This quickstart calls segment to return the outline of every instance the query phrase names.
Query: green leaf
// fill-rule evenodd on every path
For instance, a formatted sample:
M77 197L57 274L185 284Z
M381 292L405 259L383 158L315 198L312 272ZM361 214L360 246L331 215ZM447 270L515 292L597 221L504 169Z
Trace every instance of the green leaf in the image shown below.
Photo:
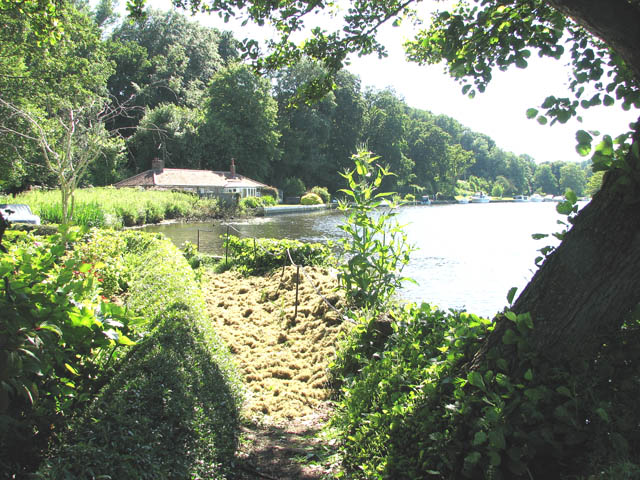
M596 414L604 421L609 424L610 420L608 413L602 407L595 409Z
M516 322L517 316L513 311L506 311L504 315L505 315L506 318L513 322Z
M583 130L578 130L576 133L576 140L577 140L579 144L588 144L590 145L593 139L593 137L587 131Z
M525 372L524 376L525 380L530 381L534 380L533 379L533 373L531 368L530 368Z
M502 340L502 342L506 345L511 345L517 343L518 339L517 335L515 333L512 329L508 329L504 334Z
M472 443L473 446L478 446L487 441L487 434L483 431L478 431L474 436Z
M534 108L530 108L526 111L526 115L528 119L532 119L536 117L538 113L538 109Z
M464 458L464 463L472 466L478 463L481 458L481 454L478 452L473 451Z
M476 371L473 371L468 373L467 379L470 384L474 386L483 390L486 390L486 388L483 377L480 373Z
M518 287L513 287L508 291L507 298L508 303L510 306L513 302L513 300L518 289Z
M73 375L78 376L79 374L76 369L69 364L67 363L64 364L64 365L67 370L73 374Z

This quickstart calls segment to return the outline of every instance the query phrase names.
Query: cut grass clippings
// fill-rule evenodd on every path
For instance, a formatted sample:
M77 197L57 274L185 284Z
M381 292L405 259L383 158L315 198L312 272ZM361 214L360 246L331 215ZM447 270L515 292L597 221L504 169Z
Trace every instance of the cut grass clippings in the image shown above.
M203 289L214 328L229 347L245 381L248 396L243 412L248 418L269 423L303 417L325 410L330 395L327 372L329 363L335 358L335 348L339 335L349 328L338 313L328 306L312 286L312 282L327 300L339 310L342 306L342 295L336 292L337 280L335 273L324 267L307 267L300 274L298 313L295 321L296 268L291 266L263 277L244 277L232 270L221 274L207 273L203 279Z

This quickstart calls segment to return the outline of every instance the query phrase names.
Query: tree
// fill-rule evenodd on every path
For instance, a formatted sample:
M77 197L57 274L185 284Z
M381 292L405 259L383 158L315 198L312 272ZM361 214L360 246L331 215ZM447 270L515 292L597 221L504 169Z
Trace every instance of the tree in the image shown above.
M3 46L3 54L0 58L0 91L4 101L29 114L34 118L54 117L67 118L64 112L70 107L75 108L92 104L96 98L105 95L105 81L113 71L100 38L99 29L88 15L69 6L58 5L58 13L64 12L59 28L64 31L64 37L54 42L41 42L32 34L35 27L28 15L13 19L3 11L0 15L3 27L0 31L0 40ZM0 183L10 188L19 189L35 184L54 186L56 179L45 165L40 148L24 136L4 135L0 139ZM8 114L1 118L4 129L25 132L29 127L24 117ZM44 129L46 124L39 122Z
M583 194L586 182L586 180L584 172L580 166L574 163L568 163L560 168L559 182L560 192L564 193L568 189L570 189L579 196Z
M312 104L296 101L296 96L300 88L315 78L324 74L322 67L307 59L277 72L274 92L278 105L278 123L281 134L279 146L282 152L280 167L277 172L278 178L272 179L277 183L290 176L298 176L307 184L318 183L319 173L329 170L329 147L331 143L332 121L336 106L335 95L331 92Z
M109 92L120 103L127 101L134 94L136 98L135 106L153 108L165 103L193 108L200 105L204 99L202 97L213 77L225 64L220 52L229 57L233 57L233 42L216 29L205 27L175 11L161 12L152 10L136 22L124 22L114 30L108 43L111 59L115 64L115 71L108 81ZM113 127L131 136L144 111L142 107L133 118L118 118ZM123 127L131 128L126 132Z
M74 192L86 174L88 167L108 149L122 149L123 145L118 145L118 139L111 136L105 127L106 120L114 115L115 111L101 99L97 98L87 105L77 106L70 104L60 108L52 118L34 112L28 112L0 98L0 108L6 116L7 124L0 124L0 135L12 135L35 143L40 150L47 170L55 177L61 193L62 224L70 224L73 218L74 202ZM12 127L15 116L22 120L23 128L17 130Z
M235 64L217 73L212 80L205 108L204 121L199 131L204 147L209 154L203 162L203 166L213 169L227 170L234 158L239 172L261 181L267 181L280 157L278 146L279 134L277 128L277 105L270 92L271 88L268 79L257 77L247 66Z
M558 184L557 179L553 173L551 166L548 164L542 164L537 167L534 176L534 190L549 194L555 195L559 193Z
M412 172L415 163L406 156L407 145L405 135L406 125L408 118L405 109L405 104L390 90L370 91L365 94L365 112L362 138L368 149L379 155L380 161L390 169L397 176L388 176L383 179L383 189L394 190L402 185L407 186L413 181Z
M162 104L157 107L147 111L141 121L133 136L128 139L127 143L137 170L144 170L150 167L152 159L158 157L164 159L166 167L201 169L206 158L203 142L197 133L203 121L203 115L201 110L177 106L173 104Z

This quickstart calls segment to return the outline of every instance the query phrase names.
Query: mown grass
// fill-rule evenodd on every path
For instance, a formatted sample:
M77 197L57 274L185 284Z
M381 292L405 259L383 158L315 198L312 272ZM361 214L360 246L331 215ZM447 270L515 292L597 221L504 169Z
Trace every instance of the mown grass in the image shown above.
M195 195L179 192L125 188L101 187L75 190L73 224L94 227L112 227L133 226L159 222L166 219L185 218L205 218L218 217L226 214L229 209L214 198L210 199L201 198ZM43 191L33 190L14 197L8 196L0 196L0 203L23 203L30 206L35 215L39 215L44 223L60 223L62 218L61 194L58 190Z

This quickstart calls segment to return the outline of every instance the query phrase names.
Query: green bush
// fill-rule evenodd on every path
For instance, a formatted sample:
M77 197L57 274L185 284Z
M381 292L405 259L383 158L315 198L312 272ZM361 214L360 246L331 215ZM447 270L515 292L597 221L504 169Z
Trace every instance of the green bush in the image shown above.
M318 205L323 203L322 199L316 194L314 193L308 193L301 197L301 204L304 205Z
M223 236L225 240L224 246L229 249L230 262L240 271L245 274L256 275L261 275L271 270L291 263L287 253L289 251L294 262L305 266L310 265L323 265L329 263L332 258L330 250L327 246L317 243L305 243L295 240L284 239L280 240L261 238L257 239L247 238L240 238L230 235L229 237Z
M319 196L322 200L322 202L326 204L330 202L330 195L327 188L323 187L315 186L309 192L314 193Z
M146 339L133 349L121 364L117 374L108 382L88 409L75 417L49 453L38 474L43 478L129 478L152 479L185 478L226 479L231 471L238 436L238 410L241 398L240 382L228 352L208 321L204 300L186 260L169 241L137 232L126 239L127 246L133 254L127 257L131 271L126 307L146 319L152 330Z
M274 206L278 204L278 199L268 195L266 196L260 197L261 201L264 206Z
M340 433L343 463L352 478L372 479L395 478L429 479L436 478L484 478L507 479L552 478L632 478L639 467L640 430L629 427L640 422L640 413L634 406L640 392L640 353L636 347L640 334L640 323L634 320L607 339L595 361L580 360L570 364L550 364L535 354L528 341L534 324L529 316L505 312L502 321L507 322L501 344L513 346L508 356L502 356L497 346L492 347L472 369L468 368L495 323L471 314L441 311L424 304L420 307L409 305L393 313L387 337L373 327L373 321L363 318L342 346L333 369L334 385L341 386L343 394L333 421Z
M261 188L261 193L262 197L266 197L269 196L273 198L277 203L277 201L279 197L277 189L273 187L267 186Z
M58 234L47 237L35 237L21 232L7 235L12 242L0 257L0 273L6 293L0 296L2 350L0 354L0 372L4 372L0 386L0 470L18 472L37 461L40 449L47 443L49 432L59 430L66 419L92 399L110 372L110 368L141 335L135 317L121 307L100 299L102 291L102 273L109 269L99 258L91 258L84 252L74 247L84 242L83 232L64 228Z
M306 190L304 183L299 178L295 177L287 177L284 181L282 185L282 189L285 197L295 197L300 196L304 194Z

